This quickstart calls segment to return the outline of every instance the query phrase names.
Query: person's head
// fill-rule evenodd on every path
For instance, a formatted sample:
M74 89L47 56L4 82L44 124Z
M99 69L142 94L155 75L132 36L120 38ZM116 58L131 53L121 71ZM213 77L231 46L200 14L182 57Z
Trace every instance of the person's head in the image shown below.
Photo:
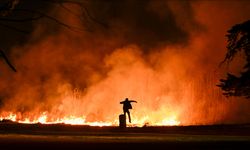
M126 98L125 101L128 101L128 98Z

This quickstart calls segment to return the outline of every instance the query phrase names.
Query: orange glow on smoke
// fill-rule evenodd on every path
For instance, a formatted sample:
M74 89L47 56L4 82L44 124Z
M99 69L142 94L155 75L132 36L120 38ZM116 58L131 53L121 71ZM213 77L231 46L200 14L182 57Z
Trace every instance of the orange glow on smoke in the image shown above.
M77 125L104 126L119 126L118 116L122 113L122 105L118 104L126 97L137 101L139 103L133 103L133 108L130 112L132 120L127 126L160 126L183 125L194 125L236 123L244 123L249 122L250 111L249 107L250 101L233 98L229 100L224 97L221 91L216 85L225 74L225 70L217 67L223 59L226 51L225 33L230 27L249 18L249 2L245 1L241 3L224 1L190 1L192 11L185 12L188 2L176 1L167 1L169 7L177 25L189 35L187 41L182 44L156 42L157 46L146 49L138 43L131 41L130 37L137 39L141 38L142 43L150 42L152 37L143 38L143 31L140 36L129 30L137 25L124 22L112 22L117 28L107 29L108 34L100 29L100 31L77 33L68 30L60 26L57 31L49 32L50 24L41 23L32 36L32 40L24 45L12 47L10 55L19 72L14 74L6 67L0 77L0 120L7 119L22 123L41 123L46 124L61 123ZM74 26L80 26L84 20L79 20L63 9L55 15L64 22ZM146 9L153 12L152 16L164 17L167 12L157 8L161 3ZM77 7L74 11L81 14L83 9ZM198 23L197 28L193 26L194 22ZM150 27L146 26L145 31ZM43 35L47 32L51 34ZM127 20L134 20L129 18Z
M152 54L150 60L155 63L154 68L150 68L142 58L142 54L137 46L132 45L117 50L105 58L105 66L111 68L106 77L83 90L75 88L70 84L56 77L45 85L43 90L47 90L46 100L42 104L35 100L39 98L35 94L39 94L41 90L33 91L37 88L31 87L26 88L20 87L20 95L14 98L16 103L12 103L6 106L5 110L0 113L1 119L8 119L22 123L39 123L50 124L54 123L77 124L96 126L118 126L118 117L122 112L122 106L118 103L123 100L125 96L137 101L139 103L133 103L133 108L131 112L132 123L128 123L128 126L160 126L183 125L212 124L222 120L226 112L225 109L231 104L226 102L218 89L214 84L216 80L213 75L204 77L202 76L203 72L195 68L191 60L183 59L185 55L190 55L184 52L190 49L198 49L194 46L187 47L186 49L182 48L183 53L178 53L179 47L168 47L164 52ZM192 68L197 73L189 72ZM198 42L194 38L193 43Z

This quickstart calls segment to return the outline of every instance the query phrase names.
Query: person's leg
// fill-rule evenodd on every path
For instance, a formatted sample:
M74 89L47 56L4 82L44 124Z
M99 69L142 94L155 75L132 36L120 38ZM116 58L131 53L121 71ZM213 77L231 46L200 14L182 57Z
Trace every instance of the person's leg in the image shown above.
M129 119L130 124L131 122L131 120L130 113L131 112L127 111Z
M126 122L126 116L127 110L125 109L123 109L125 120Z

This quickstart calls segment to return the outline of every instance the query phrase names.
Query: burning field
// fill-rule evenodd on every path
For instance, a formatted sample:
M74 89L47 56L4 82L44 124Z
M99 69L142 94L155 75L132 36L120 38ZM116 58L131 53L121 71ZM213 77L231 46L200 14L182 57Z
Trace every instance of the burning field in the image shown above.
M18 0L10 17L21 17L20 20L27 15L15 10L34 9L53 18L42 18L38 20L29 22L6 22L13 26L32 30L27 34L20 33L5 26L0 26L1 40L1 49L5 50L9 58L18 71L14 73L2 62L0 66L0 120L6 119L21 123L29 123L56 124L61 123L79 125L102 126L119 126L118 117L122 112L122 105L118 104L127 97L137 101L131 111L132 123L127 125L135 127L150 126L175 126L227 124L242 124L250 122L250 101L242 98L227 98L222 95L222 91L215 85L224 77L226 72L239 72L242 66L239 59L232 65L219 67L220 62L224 59L226 51L226 31L233 25L249 19L250 2L242 0L200 1L167 1L162 0L154 1L149 0L141 1L124 0L120 1L112 0L104 1L100 0L86 1L76 0L60 2Z

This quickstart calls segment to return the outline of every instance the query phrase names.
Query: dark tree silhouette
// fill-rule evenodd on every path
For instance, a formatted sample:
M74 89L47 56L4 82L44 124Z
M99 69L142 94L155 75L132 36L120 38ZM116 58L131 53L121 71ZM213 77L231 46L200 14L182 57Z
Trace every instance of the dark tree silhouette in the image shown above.
M228 32L227 37L228 38L227 51L224 61L222 63L228 62L229 63L234 59L237 53L242 52L245 54L246 58L246 63L244 66L243 70L239 76L238 76L228 73L226 79L222 79L220 80L220 84L218 85L224 92L223 94L228 97L229 96L240 96L248 98L250 98L250 20L247 21L240 24L237 24L227 31Z

